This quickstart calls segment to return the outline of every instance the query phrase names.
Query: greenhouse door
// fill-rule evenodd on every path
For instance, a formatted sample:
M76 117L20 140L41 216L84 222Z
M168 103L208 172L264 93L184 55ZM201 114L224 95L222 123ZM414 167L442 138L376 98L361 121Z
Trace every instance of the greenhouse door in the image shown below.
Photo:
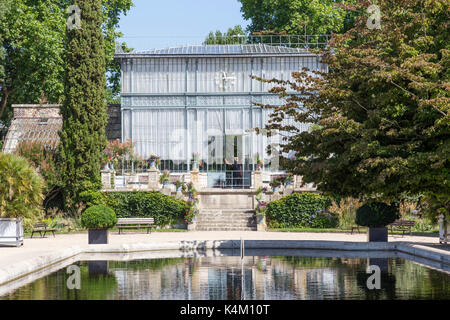
M226 135L222 136L213 136L209 137L208 181L208 187L242 189L251 187L251 172L249 163L249 158L245 151L246 143L250 143L250 139L243 135Z

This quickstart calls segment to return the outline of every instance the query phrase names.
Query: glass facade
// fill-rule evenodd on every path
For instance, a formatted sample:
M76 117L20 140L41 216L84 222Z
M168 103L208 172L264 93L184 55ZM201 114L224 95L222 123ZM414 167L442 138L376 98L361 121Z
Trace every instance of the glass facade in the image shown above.
M326 66L320 63L316 55L301 50L257 45L235 46L230 45L222 47L218 46L185 47L115 55L122 65L122 140L132 140L135 144L135 151L146 160L152 153L161 157L161 169L168 169L175 172L185 172L191 170L193 165L192 158L193 152L199 155L200 171L208 172L216 181L227 180L227 169L236 159L244 171L254 170L256 154L264 161L266 170L277 171L276 163L267 152L267 146L275 146L281 141L279 136L268 137L254 133L254 128L264 128L270 115L269 110L256 107L254 103L280 105L284 102L276 95L268 93L273 84L262 83L250 77L254 76L270 79L293 80L292 73L304 69L326 71ZM307 126L285 119L303 130L308 130ZM240 179L246 180L245 173Z

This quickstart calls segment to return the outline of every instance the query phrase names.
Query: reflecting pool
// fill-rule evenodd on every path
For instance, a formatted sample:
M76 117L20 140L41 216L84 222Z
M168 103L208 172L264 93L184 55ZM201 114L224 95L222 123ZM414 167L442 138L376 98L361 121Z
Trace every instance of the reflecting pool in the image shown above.
M174 300L203 300L207 299L222 300L266 300L281 300L338 299L343 300L364 299L450 299L450 273L435 270L404 258L339 258L291 256L247 256L242 259L235 256L216 256L211 257L149 259L128 261L82 261L74 263L70 269L66 267L43 277L1 296L0 299L23 300L151 300L167 299ZM368 289L368 282L374 284L371 273L366 273L369 265L379 266L380 276L380 289ZM77 273L72 270L79 270L79 289L74 288Z

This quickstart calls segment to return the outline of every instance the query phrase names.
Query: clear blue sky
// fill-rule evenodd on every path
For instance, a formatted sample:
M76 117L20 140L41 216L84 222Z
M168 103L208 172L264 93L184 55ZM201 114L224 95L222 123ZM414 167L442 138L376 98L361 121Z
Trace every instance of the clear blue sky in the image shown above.
M124 34L124 38L120 39L128 44L128 46L138 51L154 48L164 48L169 46L173 46L189 44L201 44L209 32L217 30L226 31L227 29L236 25L240 25L245 28L248 24L243 18L240 10L241 4L236 0L133 0L135 6L130 11L126 16L122 16L120 23L120 31Z

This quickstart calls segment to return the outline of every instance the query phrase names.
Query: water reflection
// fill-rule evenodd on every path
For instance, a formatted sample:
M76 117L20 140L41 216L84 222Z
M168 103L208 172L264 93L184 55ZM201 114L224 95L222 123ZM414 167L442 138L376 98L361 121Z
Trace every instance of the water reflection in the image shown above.
M108 275L108 261L89 261L88 264L88 271L90 276L107 275Z
M359 259L351 258L274 257L265 256L253 257L245 257L242 262L240 257L223 256L215 257L156 259L124 262L112 261L97 261L77 264L81 267L81 290L68 290L65 285L67 275L64 269L38 280L7 295L2 299L82 299L157 300L164 299L179 300L192 299L235 300L244 299L248 300L335 299L450 299L450 278L448 274L433 270L407 260L396 258ZM367 280L370 275L365 271L369 265L379 265L381 272L381 290L371 290L367 289Z

